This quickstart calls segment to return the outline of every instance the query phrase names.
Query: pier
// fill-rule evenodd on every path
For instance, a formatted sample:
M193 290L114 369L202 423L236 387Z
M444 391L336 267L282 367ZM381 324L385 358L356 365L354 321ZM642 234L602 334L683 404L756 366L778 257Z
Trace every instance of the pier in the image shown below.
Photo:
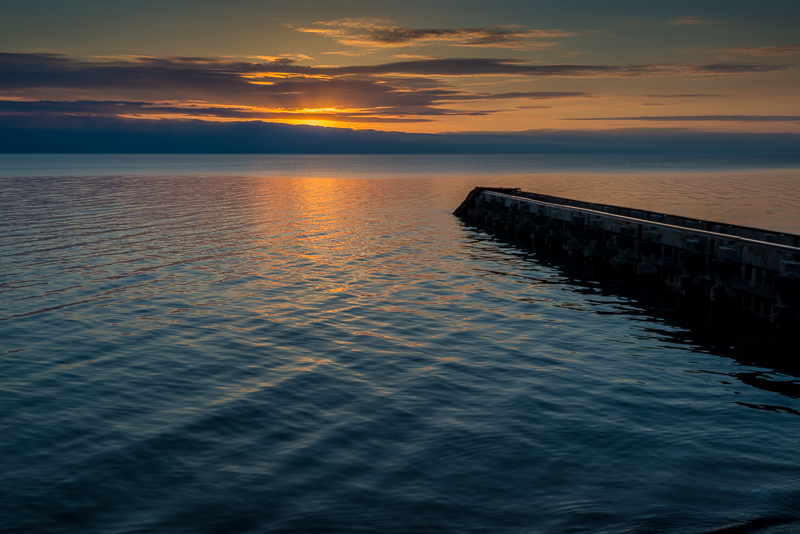
M726 311L742 310L782 329L800 327L800 235L783 233L649 211L525 192L519 189L479 187L473 189L453 214L537 243L661 286L668 290L694 299L705 300Z

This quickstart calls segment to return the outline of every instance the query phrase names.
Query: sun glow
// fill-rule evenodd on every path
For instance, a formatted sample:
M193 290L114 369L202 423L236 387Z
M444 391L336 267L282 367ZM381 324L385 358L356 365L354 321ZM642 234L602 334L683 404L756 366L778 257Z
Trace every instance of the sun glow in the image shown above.
M241 75L242 78L258 80L265 78L291 79L295 78L316 79L330 80L334 77L323 74L308 74L302 73L280 72L270 71L268 72L255 72ZM249 83L255 83L254 81Z
M376 126L367 124L333 120L329 119L287 119L279 118L268 121L287 124L329 127L336 128L344 128L356 130L370 129L374 129Z

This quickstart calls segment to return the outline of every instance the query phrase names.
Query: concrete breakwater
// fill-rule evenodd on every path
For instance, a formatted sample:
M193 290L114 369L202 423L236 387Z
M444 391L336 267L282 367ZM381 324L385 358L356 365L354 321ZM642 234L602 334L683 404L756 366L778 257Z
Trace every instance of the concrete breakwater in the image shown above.
M473 190L454 213L459 216L526 238L649 281L691 298L705 299L727 311L740 309L783 328L800 327L800 236L648 211L525 192L518 189L477 187Z

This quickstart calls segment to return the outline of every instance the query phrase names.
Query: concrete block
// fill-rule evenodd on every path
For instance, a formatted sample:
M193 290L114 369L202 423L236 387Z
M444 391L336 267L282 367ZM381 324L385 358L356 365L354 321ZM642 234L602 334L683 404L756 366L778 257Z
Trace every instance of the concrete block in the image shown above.
M560 246L562 241L561 237L557 235L550 234L545 237L545 241L548 245L553 246Z
M633 264L633 258L627 255L622 254L618 254L613 257L612 263L614 267L618 268L622 268L631 267Z
M662 229L662 235L661 242L662 244L677 248L684 248L684 240L685 234L679 230L667 229Z
M530 234L530 238L534 240L540 240L546 237L549 233L547 229L539 226L533 229Z
M719 302L736 303L738 300L738 294L735 290L724 285L712 286L710 295L712 301Z
M706 256L700 253L683 251L679 253L679 263L683 269L697 269L701 268L705 266L705 262Z
M775 235L770 239L766 239L771 242L782 245L789 246L795 246L795 239L790 236L780 235ZM766 235L771 235L770 233Z
M584 236L589 239L598 239L602 237L601 230L594 228L590 227L586 227L585 229L584 227Z
M613 244L621 249L629 249L633 250L635 247L635 243L636 241L634 237L621 235L613 236Z
M572 223L568 223L566 228L569 234L577 238L581 238L584 237L587 228L583 225Z
M635 243L635 252L636 252L644 256L648 256L656 254L660 254L661 250L661 245L657 243L648 242L648 241L637 240Z
M685 239L685 247L688 252L692 252L696 253L705 254L706 252L706 244L704 240L700 239L690 239Z
M576 239L571 239L566 244L566 248L568 252L572 253L583 252L584 246L582 242Z
M757 246L747 244L742 246L742 263L744 263L752 266L766 268L769 259L769 255L767 251Z
M562 209L550 207L550 213L549 215L551 219L556 220L563 220L565 215Z
M661 243L662 235L661 231L655 230L643 230L643 239L648 242L655 243Z
M572 223L582 225L586 225L587 223L587 218L586 214L580 213L574 213L573 211L571 218Z
M718 259L713 259L711 262L711 271L718 276L725 278L739 275L741 272L741 267L737 262Z
M699 292L703 290L705 286L705 281L699 277L693 276L681 275L678 280L678 285L680 289L686 292Z
M788 329L796 329L800 323L800 309L792 307L779 305L773 307L772 323Z
M800 278L800 262L792 261L781 261L780 268L781 275L785 277L796 278Z
M794 277L790 277L779 275L774 277L774 291L780 295L789 295L794 294L797 289L800 289L800 283L798 283L798 278Z
M584 248L584 255L589 258L602 257L603 255L603 249L595 245L591 245Z
M646 263L640 263L637 267L637 275L642 276L653 277L658 275L659 271L657 267L653 265Z
M737 248L725 246L720 246L718 249L718 255L721 260L732 262L741 262L742 258L742 253L741 248Z

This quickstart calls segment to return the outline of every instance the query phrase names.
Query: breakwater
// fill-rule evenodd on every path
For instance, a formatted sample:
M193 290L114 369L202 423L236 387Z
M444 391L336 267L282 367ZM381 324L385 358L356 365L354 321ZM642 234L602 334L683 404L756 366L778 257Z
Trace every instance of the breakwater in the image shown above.
M472 190L454 214L548 246L651 282L688 297L706 300L725 311L742 310L779 327L790 328L800 324L800 236L662 213L525 192L518 189L478 187Z

